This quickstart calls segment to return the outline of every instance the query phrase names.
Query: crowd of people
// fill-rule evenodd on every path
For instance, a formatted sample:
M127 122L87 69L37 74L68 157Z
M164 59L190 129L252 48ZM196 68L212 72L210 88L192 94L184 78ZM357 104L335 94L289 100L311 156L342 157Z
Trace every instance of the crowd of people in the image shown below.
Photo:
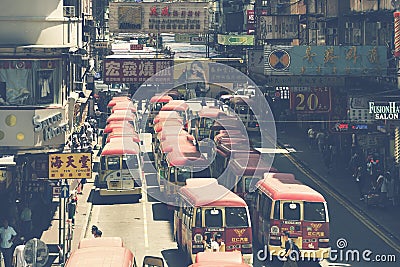
M92 146L93 142L97 142L98 134L98 127L97 120L93 118L87 118L84 123L80 126L79 131L73 133L72 137L71 152L91 152L93 148Z
M382 162L378 153L368 152L366 158L364 152L357 144L354 137L352 137L353 141L351 149L352 156L347 166L342 166L340 160L341 156L339 155L337 146L330 133L325 130L316 130L310 126L307 132L307 135L309 143L309 148L318 150L329 173L336 168L340 167L344 167L348 169L353 179L357 186L360 201L365 201L369 204L373 204L382 207L391 205L393 206L397 205L396 198L398 187L396 184L395 173L396 169L394 164L385 170Z

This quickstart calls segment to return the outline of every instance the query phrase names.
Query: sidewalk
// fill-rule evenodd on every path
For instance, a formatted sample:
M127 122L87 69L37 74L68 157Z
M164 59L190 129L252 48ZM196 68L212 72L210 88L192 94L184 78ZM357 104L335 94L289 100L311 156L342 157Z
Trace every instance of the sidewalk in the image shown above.
M353 204L356 209L361 211L365 215L376 225L381 226L387 233L391 234L397 243L400 244L400 230L399 226L400 216L400 206L383 208L373 207L368 208L364 202L360 201L357 186L349 171L345 169L348 166L340 166L335 169L334 174L332 171L329 173L317 148L313 149L309 149L307 136L305 131L300 129L295 126L292 126L284 131L277 130L277 141L280 146L292 146L297 152L289 154L294 158L298 160L321 179L322 179L334 188L336 192L342 196L348 202Z
M92 179L87 179L87 182L84 187L81 194L77 194L78 199L77 204L75 219L75 225L72 231L71 250L70 252L76 250L81 239L85 237L86 231L88 228L88 226L92 205L90 201L90 194L91 194L95 176L98 173L92 172ZM48 262L45 266L60 266L58 257L59 231L59 204L51 222L51 226L47 230L42 233L40 240L46 243L48 246L50 254ZM95 165L98 160L97 154L99 150L93 150L93 162ZM75 189L74 188L70 188L70 192ZM67 223L65 227L68 227Z

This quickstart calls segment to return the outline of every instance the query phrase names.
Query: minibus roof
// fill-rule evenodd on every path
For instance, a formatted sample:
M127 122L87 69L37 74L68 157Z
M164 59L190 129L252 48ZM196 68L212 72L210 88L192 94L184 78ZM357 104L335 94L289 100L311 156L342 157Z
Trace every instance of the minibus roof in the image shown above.
M108 102L107 107L113 107L118 103L123 102L132 103L131 99L129 97L125 96L123 97L115 97L109 101L109 104Z
M126 130L128 132L129 130L127 129L131 129L132 133L133 132L135 131L133 125L131 124L127 121L112 121L108 123L107 124L104 130L102 131L105 133L109 133L113 131L113 129L118 128L122 128Z
M121 155L136 155L140 153L140 149L139 145L132 140L132 138L128 137L118 137L110 139L110 142L105 145L101 153L102 156Z
M167 95L157 95L153 96L150 100L150 103L167 103L173 100L173 98L171 96Z
M188 186L184 186L180 188L180 193L188 202L194 206L199 207L246 207L247 205L245 201L240 197L228 189L221 185L213 183L207 183L198 187ZM194 178L197 179L202 179L200 178Z
M254 156L239 158L238 157L232 160L232 164L231 167L236 174L247 175L258 175L262 178L264 177L264 173L272 172L275 173L279 171L273 167L268 163L259 156L261 155L253 154L249 154Z
M100 246L98 247L89 247L75 250L71 255L66 264L66 267L84 266L87 267L131 267L134 261L134 257L132 252L128 249L124 247L116 247L106 246L102 247Z
M197 253L195 261L195 263L213 262L214 263L220 262L227 263L239 263L237 264L243 263L243 259L242 255L240 251L231 251L229 252L201 252Z
M164 105L161 109L161 111L185 111L189 109L189 107L187 103L183 100L173 100L168 103L169 104Z
M100 238L85 238L80 241L78 245L78 249L90 247L105 247L103 246L112 247L123 247L123 241L121 237L104 237Z
M324 197L320 193L308 186L303 184L299 181L295 179L293 174L283 173L264 173L264 178L257 183L256 187L270 197L277 200L296 200L312 202L325 202Z
M218 108L214 107L208 107L208 106L198 111L198 113L197 113L199 117L203 117L215 119L220 117L226 115L223 111Z

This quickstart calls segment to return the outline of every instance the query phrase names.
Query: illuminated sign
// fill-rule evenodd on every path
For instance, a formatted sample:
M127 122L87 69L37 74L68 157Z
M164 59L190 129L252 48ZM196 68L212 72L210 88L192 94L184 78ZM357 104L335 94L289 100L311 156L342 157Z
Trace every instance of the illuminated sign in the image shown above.
M255 11L253 10L247 10L247 34L254 34L255 32L255 21L256 23L255 16Z
M377 120L398 120L399 118L400 109L400 105L395 102L388 102L387 104L383 104L379 105L372 101L373 102L369 102L369 112L370 114L374 114L374 118Z
M106 83L122 83L145 82L149 78L153 76L157 73L156 77L152 77L154 82L165 83L172 83L173 77L173 68L169 68L173 66L173 60L157 59L104 59L104 72L103 76Z
M92 162L91 153L64 153L60 154L49 154L49 179L70 179L91 178L92 172Z
M110 31L118 33L122 32L137 33L141 32L152 33L172 32L173 33L205 33L207 30L207 26L205 22L208 20L207 2L182 2L162 3L152 2L130 3L112 2L109 7L110 13L110 17L109 21Z

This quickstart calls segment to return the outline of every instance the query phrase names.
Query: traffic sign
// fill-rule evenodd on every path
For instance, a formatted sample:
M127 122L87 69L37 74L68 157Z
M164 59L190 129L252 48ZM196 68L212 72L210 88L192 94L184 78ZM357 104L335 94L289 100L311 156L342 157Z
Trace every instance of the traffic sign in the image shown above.
M53 188L53 197L60 197L61 192L61 188L60 186L56 186L54 187Z
M61 195L60 193L61 198L68 198L69 196L69 185L62 185L61 188L61 193L60 191Z
M34 267L40 267L44 266L47 262L49 254L48 248L46 244L42 241L36 238L34 238L26 242L26 244L24 250L24 258L27 263Z

